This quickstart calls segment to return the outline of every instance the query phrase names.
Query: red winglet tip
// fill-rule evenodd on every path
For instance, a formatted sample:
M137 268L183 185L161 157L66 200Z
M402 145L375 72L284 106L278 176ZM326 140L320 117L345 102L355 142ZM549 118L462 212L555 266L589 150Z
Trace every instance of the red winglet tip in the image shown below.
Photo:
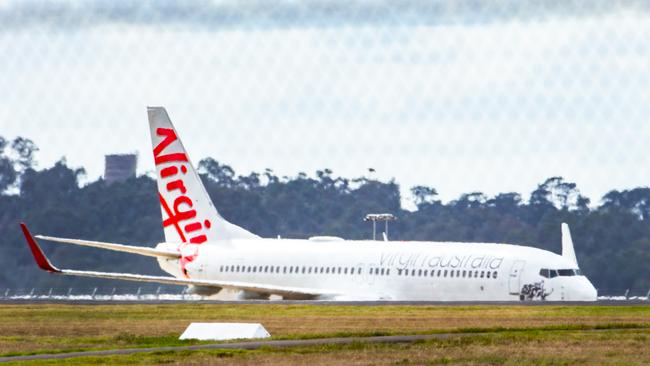
M60 272L60 270L53 266L46 257L43 252L34 239L25 224L21 222L20 225L26 240L35 260L40 268L46 271L51 272Z

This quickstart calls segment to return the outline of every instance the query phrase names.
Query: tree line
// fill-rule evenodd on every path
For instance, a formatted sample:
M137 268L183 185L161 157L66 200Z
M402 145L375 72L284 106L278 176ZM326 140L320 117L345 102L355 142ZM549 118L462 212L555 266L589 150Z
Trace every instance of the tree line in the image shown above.
M277 177L270 168L262 172L239 176L232 167L207 157L200 162L198 168L207 190L223 217L263 237L305 238L316 235L333 235L351 239L370 239L372 234L370 226L361 219L368 213L392 213L399 218L390 224L391 240L500 242L533 246L559 253L561 246L560 222L570 223L580 267L596 287L605 291L630 288L646 292L650 284L650 187L608 192L596 207L580 192L577 186L561 177L551 177L542 182L527 196L514 192L501 193L491 197L479 192L468 193L444 204L433 186L413 186L410 191L416 210L403 209L399 183L362 177L351 179L337 176L329 169L318 170L312 177L302 172L293 177ZM55 236L150 246L164 240L155 179L145 175L109 185L101 178L82 186L79 182L85 171L69 167L64 158L48 168L35 168L34 154L37 148L29 139L19 137L11 141L0 138L0 288L94 287L98 286L138 287L142 284L49 275L38 270L19 230L18 223L25 220L34 232ZM43 248L56 265L69 268L162 275L157 263L150 258L89 248L44 243Z

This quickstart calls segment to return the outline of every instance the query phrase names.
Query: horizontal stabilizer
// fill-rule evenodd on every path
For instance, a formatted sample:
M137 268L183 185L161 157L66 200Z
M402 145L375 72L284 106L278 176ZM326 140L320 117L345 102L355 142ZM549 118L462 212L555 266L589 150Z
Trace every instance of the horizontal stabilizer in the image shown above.
M73 239L59 238L39 235L35 235L36 238L48 241L71 244L98 248L116 251L131 253L145 256L175 258L180 258L181 254L177 252L165 251L152 248L109 243L93 241Z

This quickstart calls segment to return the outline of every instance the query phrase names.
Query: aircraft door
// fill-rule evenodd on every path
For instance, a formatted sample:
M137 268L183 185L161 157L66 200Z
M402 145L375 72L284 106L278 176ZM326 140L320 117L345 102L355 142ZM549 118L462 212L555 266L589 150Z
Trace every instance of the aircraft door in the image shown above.
M525 265L525 261L521 260L517 260L512 265L509 277L509 293L513 295L519 295L521 288L521 276L523 269Z

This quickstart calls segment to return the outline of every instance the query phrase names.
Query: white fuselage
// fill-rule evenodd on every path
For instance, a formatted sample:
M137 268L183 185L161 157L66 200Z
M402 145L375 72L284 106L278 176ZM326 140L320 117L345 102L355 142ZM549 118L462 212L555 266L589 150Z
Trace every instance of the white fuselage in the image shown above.
M577 267L562 256L543 250L531 247L503 244L432 242L324 241L275 239L243 239L224 242L211 242L198 245L184 244L182 251L196 254L191 262L185 264L188 278L253 283L296 288L316 289L335 294L327 299L352 300L481 301L512 301L522 299L556 301L596 301L597 292L586 276L579 274ZM183 277L180 261L175 259L159 259L161 268L176 277ZM162 243L158 245L169 250L179 247L174 243Z

